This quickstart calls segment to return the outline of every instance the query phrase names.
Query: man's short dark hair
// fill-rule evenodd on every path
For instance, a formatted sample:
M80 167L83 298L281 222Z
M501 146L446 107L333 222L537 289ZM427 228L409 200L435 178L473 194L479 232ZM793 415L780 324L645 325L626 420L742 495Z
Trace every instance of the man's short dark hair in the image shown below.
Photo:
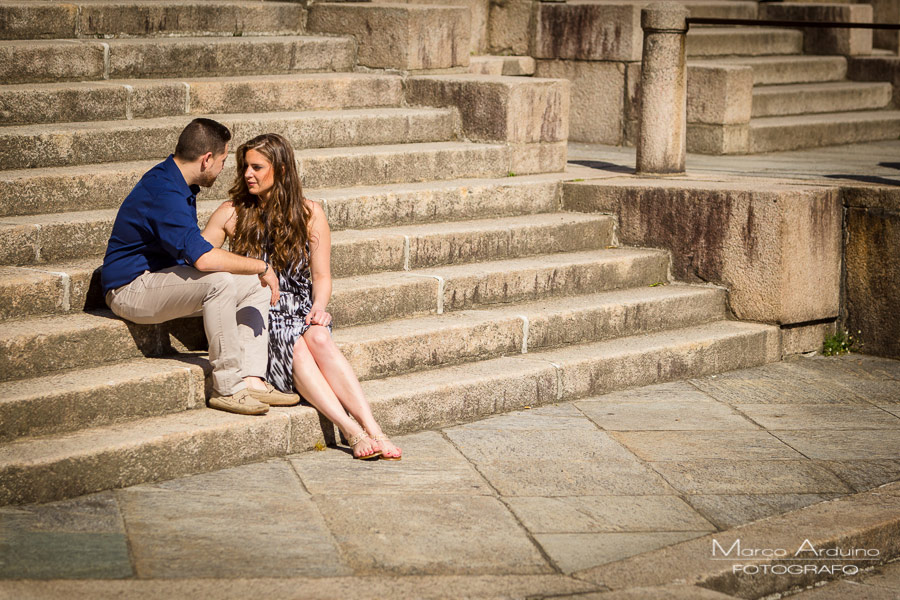
M231 133L227 127L216 121L205 118L197 118L190 122L181 133L177 142L174 154L176 158L190 162L209 152L216 156L223 153L227 143L232 138Z

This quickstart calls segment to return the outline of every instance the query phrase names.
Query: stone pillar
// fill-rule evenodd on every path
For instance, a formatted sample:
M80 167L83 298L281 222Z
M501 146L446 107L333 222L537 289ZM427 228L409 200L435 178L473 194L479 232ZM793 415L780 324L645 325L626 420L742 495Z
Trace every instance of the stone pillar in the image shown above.
M639 116L639 132L637 148L637 173L642 174L682 174L685 170L686 136L686 103L687 75L685 51L685 42L689 10L682 4L674 2L662 2L651 5L641 11L641 25L644 33L641 78L641 106Z

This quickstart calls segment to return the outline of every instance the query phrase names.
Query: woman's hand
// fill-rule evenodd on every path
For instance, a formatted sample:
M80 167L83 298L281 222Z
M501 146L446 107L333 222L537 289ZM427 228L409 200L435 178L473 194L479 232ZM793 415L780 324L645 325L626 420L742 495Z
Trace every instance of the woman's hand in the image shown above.
M332 320L332 315L323 309L314 306L304 320L307 325L316 325L327 326L331 324Z
M262 286L270 288L272 294L270 302L271 306L275 306L280 298L280 289L277 275L275 273L274 269L269 266L263 275L259 275L260 282Z

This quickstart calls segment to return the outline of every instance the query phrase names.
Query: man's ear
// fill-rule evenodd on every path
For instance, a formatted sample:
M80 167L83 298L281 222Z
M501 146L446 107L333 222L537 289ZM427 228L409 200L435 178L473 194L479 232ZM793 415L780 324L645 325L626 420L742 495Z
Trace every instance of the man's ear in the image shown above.
M209 168L213 160L213 152L208 152L200 157L200 162L201 170L205 170Z

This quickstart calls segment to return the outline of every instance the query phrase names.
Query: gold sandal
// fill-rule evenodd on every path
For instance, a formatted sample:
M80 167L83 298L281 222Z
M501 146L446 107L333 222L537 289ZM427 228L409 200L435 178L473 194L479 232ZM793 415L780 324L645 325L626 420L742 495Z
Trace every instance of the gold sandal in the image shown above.
M357 444L367 440L371 440L370 436L367 433L363 432L355 436L351 436L348 441L348 445L353 449ZM368 460L380 457L383 453L379 450L375 450L372 454L361 456L353 455L354 459Z
M381 455L382 460L402 460L402 449L394 445L399 454L395 455L391 455L385 454L383 449ZM382 435L370 436L373 440L380 443L386 441L392 443L388 436L381 434Z

